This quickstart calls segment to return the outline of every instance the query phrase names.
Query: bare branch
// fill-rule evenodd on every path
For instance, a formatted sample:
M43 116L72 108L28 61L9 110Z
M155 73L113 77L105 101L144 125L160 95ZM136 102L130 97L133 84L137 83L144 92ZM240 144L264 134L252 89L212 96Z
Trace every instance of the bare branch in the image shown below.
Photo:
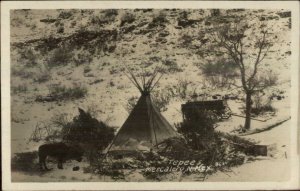
M258 39L258 54L256 60L254 64L254 70L252 74L248 80L248 82L251 82L257 73L259 63L262 63L260 62L264 59L265 55L266 57L267 51L262 58L261 60L261 56L262 50L266 47L264 46L268 46L268 50L267 48L268 51L270 46L269 46L266 40L266 37L267 31L262 31L263 34L262 39L263 40Z
M150 90L151 92L160 80L164 74L162 72L159 78L158 78L156 82L155 82Z

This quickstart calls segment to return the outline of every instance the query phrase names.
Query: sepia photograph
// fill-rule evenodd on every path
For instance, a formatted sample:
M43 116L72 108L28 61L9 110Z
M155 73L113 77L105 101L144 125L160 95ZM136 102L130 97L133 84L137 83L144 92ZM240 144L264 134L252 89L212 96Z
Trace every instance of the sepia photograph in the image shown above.
M274 188L299 188L299 129L298 125L299 23L299 6L296 2L288 4L267 6L269 2L260 6L236 4L228 2L222 6L204 2L183 6L184 1L158 7L159 2L144 3L116 2L112 3L91 2L87 8L85 2L73 2L75 6L50 2L39 7L33 3L24 4L4 2L5 13L0 15L6 24L1 23L1 55L2 121L2 167L10 186L20 183L29 186L39 183L54 185L90 182L96 185L136 182L143 183L161 183L165 189L171 188L164 183L184 184L196 183L198 189L202 189L201 184L224 190L223 184L238 183L235 188L243 188L242 183L249 183L249 188L271 188L274 182ZM81 187L73 185L72 189L89 189L93 186ZM120 185L119 189L133 188ZM139 188L147 189L159 187Z

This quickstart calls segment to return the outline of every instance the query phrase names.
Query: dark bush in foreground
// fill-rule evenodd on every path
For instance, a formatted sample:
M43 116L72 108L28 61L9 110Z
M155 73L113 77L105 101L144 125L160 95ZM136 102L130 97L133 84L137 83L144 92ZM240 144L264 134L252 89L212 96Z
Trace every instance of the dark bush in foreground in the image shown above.
M200 160L203 165L208 166L215 170L220 170L228 168L234 166L243 164L246 156L255 143L241 138L240 137L214 131L214 125L216 121L216 115L208 111L200 111L195 109L190 112L186 117L182 123L177 125L178 132L182 133L186 143L182 141L182 143L176 145L186 145L185 152L189 152L189 154L179 155L178 157L184 159L187 155L190 159ZM175 148L170 152L174 152Z
M191 109L191 111L186 115L186 119L180 124L177 124L177 128L179 133L183 134L188 143L193 149L200 150L206 149L209 145L214 137L214 126L217 120L217 118L215 114L209 111L200 111L195 108L196 109Z
M94 118L87 112L79 108L79 116L75 117L72 122L66 123L62 128L62 136L64 141L71 142L80 143L86 145L87 149L86 153L91 162L92 162L99 157L99 152L106 148L112 140L114 136L114 128L107 125L105 123Z

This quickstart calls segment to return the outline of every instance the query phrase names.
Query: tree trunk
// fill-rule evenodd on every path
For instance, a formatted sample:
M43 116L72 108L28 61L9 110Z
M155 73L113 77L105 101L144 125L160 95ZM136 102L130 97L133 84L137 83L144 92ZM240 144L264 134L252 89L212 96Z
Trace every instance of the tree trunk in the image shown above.
M244 127L244 131L246 131L250 129L251 121L251 114L252 102L251 98L252 94L247 92L246 95L246 107L245 112L246 116Z

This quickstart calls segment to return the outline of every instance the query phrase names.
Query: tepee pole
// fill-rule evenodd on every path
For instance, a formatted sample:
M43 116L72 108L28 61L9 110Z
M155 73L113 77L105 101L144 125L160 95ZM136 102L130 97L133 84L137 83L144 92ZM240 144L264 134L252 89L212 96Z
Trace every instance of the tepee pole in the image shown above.
M149 96L149 99L147 103L148 105L148 114L150 117L150 124L151 124L150 126L153 132L156 144L155 145L159 144L158 143L156 133L154 127L154 123L152 107L151 108L152 103L150 95L146 95Z
M107 152L105 154L104 158L106 158L110 150L113 145L114 142L118 136L121 129L121 127L118 132L117 132L115 137L113 139L107 150Z
M162 78L163 74L161 74L161 75L158 79L154 84L150 90L151 92L160 80Z
M159 67L156 67L153 74L149 80L148 79L147 86L147 90L150 91L152 84L153 80L154 80L158 73L158 69L157 68Z

